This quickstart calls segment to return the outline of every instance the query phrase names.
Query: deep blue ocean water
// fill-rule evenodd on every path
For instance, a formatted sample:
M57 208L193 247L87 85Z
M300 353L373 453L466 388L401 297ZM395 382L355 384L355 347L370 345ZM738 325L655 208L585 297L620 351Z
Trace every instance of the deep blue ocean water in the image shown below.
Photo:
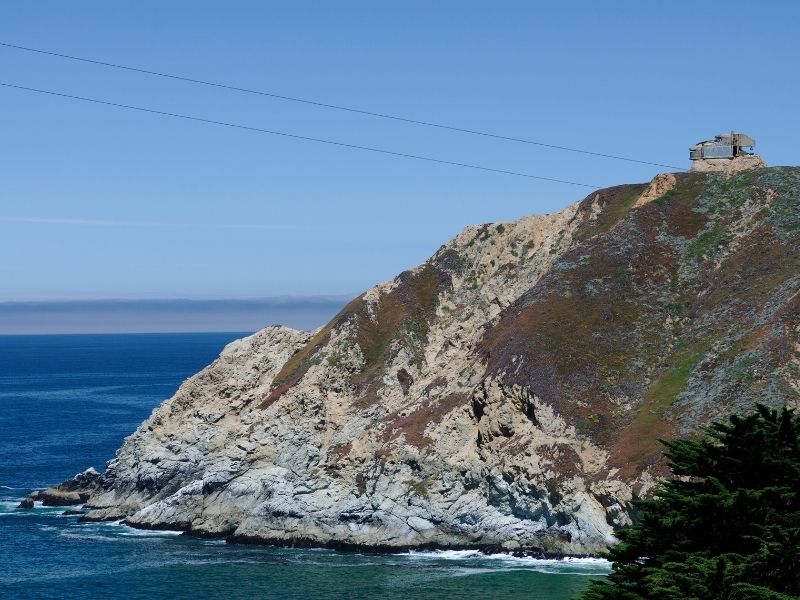
M170 396L184 379L212 361L226 343L244 334L215 333L209 334L62 335L56 336L0 336L0 598L109 598L226 598L374 599L461 598L528 598L540 600L566 600L581 592L591 578L607 573L607 565L599 561L548 561L456 552L368 555L320 550L303 550L229 545L220 540L197 540L166 532L143 532L114 523L78 524L76 517L62 515L63 509L38 507L28 512L14 507L29 490L57 483L92 465L101 471L122 441L164 399Z

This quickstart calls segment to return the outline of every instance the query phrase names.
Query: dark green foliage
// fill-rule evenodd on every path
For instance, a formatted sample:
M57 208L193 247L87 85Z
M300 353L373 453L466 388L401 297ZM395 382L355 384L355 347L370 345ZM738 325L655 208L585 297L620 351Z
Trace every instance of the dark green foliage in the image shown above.
M694 241L689 250L689 256L694 260L698 260L710 251L716 248L727 236L727 231L720 228L701 233Z
M675 189L671 189L661 196L655 199L653 202L658 205L662 206L668 203L669 201L677 196L677 193Z
M607 580L594 582L584 596L585 600L781 600L797 598L800 593L800 418L790 409L777 411L759 404L753 415L731 417L728 423L713 423L702 441L682 440L666 443L667 455L674 477L660 487L654 499L637 502L641 517L637 525L618 534L622 542L610 550L609 557L614 563L613 571Z
M631 276L628 268L624 267L618 267L615 271L615 275L618 281L623 285L627 285L630 281Z

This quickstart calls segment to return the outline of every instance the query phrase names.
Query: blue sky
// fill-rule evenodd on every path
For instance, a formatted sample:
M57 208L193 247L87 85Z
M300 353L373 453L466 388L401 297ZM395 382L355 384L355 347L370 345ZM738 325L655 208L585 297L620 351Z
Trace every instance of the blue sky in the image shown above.
M0 41L344 105L688 167L688 145L732 128L754 135L768 164L794 164L800 135L797 25L800 7L796 2L566 2L554 3L445 1L429 2L42 2L31 0L0 5ZM250 298L263 296L355 293L424 260L465 225L554 211L586 195L587 189L383 156L92 105L0 87L0 175L0 300L103 298ZM197 86L0 48L0 81L306 135L602 185L646 181L662 169L447 132Z

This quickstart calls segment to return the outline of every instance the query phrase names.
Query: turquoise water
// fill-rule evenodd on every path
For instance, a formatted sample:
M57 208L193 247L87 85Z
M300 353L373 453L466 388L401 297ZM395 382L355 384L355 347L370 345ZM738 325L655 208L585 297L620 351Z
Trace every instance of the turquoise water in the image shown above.
M197 540L167 532L143 532L114 523L78 524L76 517L63 515L63 509L38 507L30 512L14 508L29 489L54 484L92 465L100 470L123 440L163 398L170 396L182 380L213 360L225 344L243 334L0 336L0 598L248 598L381 598L529 598L543 600L567 600L580 592L592 577L607 574L606 563L594 560L550 561L499 556L488 557L475 552L440 552L378 555L231 545L221 540Z

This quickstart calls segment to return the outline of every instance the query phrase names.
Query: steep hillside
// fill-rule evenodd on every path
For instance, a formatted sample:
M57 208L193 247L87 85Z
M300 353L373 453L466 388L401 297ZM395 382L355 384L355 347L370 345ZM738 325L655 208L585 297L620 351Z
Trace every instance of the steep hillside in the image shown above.
M657 438L692 434L711 419L759 402L774 406L800 401L800 168L768 168L731 175L704 173L662 174L648 184L606 188L556 214L467 228L424 264L364 293L319 331L307 333L276 326L229 345L216 362L189 380L127 439L91 492L89 519L124 519L134 525L231 536L231 540L335 546L479 546L573 554L597 552L611 541L612 528L630 523L629 500L647 493L665 470Z

